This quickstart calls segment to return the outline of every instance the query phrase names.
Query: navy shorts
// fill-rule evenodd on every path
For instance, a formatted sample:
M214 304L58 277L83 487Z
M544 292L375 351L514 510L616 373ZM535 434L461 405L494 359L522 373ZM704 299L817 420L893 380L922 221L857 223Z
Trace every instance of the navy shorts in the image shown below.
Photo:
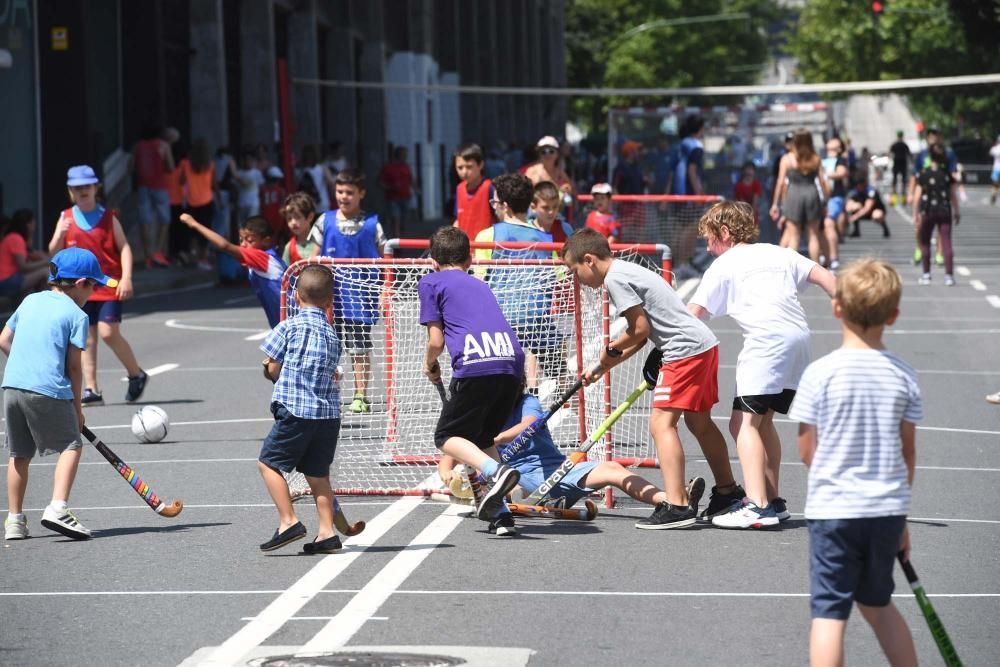
M503 426L510 417L521 394L521 380L512 375L487 375L465 378L452 378L449 388L450 398L444 403L434 433L435 446L440 449L450 437L460 437L472 442L483 451L494 445L494 438L503 430Z
M294 469L309 477L327 477L333 461L340 430L340 419L305 419L294 416L281 403L273 402L270 407L276 421L265 438L258 460L271 468L288 473Z
M883 607L889 604L894 590L893 570L900 547L906 516L889 516L857 519L845 519L807 520L810 537L810 585L812 618L847 620L854 602L873 607Z
M336 319L335 323L335 327L337 335L340 340L344 350L351 354L364 354L373 348L372 337L371 338L372 325L357 321Z
M97 326L98 322L113 323L120 323L122 320L122 301L87 301L83 307L84 312L88 315L90 327Z
M736 396L733 402L733 411L748 412L759 415L764 415L770 410L787 415L797 390L785 389L777 394Z

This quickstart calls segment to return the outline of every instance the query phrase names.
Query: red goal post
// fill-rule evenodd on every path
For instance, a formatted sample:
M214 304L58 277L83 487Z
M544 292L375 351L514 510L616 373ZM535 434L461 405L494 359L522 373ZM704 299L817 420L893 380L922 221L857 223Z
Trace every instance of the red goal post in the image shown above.
M622 226L622 235L619 240L623 244L661 243L676 249L685 248L684 235L696 234L697 223L706 210L724 198L717 195L676 195L658 194L628 195L612 194L611 199L612 211ZM593 196L589 194L579 194L571 214L574 227L583 227L593 206ZM673 260L680 264L689 261L689 257L674 256Z
M443 492L435 474L439 453L433 443L433 431L440 408L440 398L421 372L427 336L419 323L418 280L432 270L429 258L393 258L396 249L428 249L428 240L392 240L387 243L387 256L379 259L339 259L319 257L298 261L287 269L282 283L281 314L282 320L298 312L292 293L298 274L308 265L322 265L334 273L336 298L369 304L378 320L369 326L339 323L345 340L356 340L370 330L371 342L368 389L370 412L355 414L347 409L353 398L353 358L346 346L341 358L342 425L332 475L335 492L344 495L426 495ZM582 286L552 254L562 247L554 243L472 243L474 249L492 250L495 257L473 260L472 272L488 282L524 347L537 351L539 397L545 406L584 369L593 366L604 346L624 328L624 319L613 320L606 292ZM640 353L614 369L600 382L583 389L572 402L548 423L556 444L568 454L640 383L644 355ZM614 459L630 465L651 463L656 457L648 433L649 397L644 397L606 433L603 444L590 449L591 459ZM670 279L670 252L667 246L652 244L615 244L612 249L617 259L639 263ZM441 364L446 384L450 378L450 361L446 352ZM615 498L608 490L605 501L610 507Z

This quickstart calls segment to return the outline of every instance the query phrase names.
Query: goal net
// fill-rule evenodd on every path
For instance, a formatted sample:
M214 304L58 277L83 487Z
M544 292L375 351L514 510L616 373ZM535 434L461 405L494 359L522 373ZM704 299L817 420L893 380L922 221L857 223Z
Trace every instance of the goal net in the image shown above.
M418 281L433 269L428 258L340 259L321 257L298 261L287 270L283 280L282 319L293 316L298 310L291 292L303 267L316 264L329 268L335 279L335 304L330 315L339 329L344 348L341 358L342 423L332 475L336 493L347 495L425 495L444 492L435 471L439 455L432 438L441 405L440 395L421 372L427 336L419 321ZM581 369L593 367L609 340L624 330L624 321L613 312L605 292L580 285L553 256L558 244L473 244L490 252L491 258L473 260L472 272L491 288L524 349L531 352L526 368L529 384L546 407L576 379ZM584 389L548 422L556 445L569 454L642 380L643 352L614 368L603 380ZM631 408L590 452L590 459L616 459L628 465L651 462L656 455L647 431L651 392ZM645 266L669 279L669 250L663 245L617 244L612 248L616 258ZM364 372L365 356L356 348L370 330L372 347L367 356L367 398L370 412L354 413L348 408L354 396L355 373ZM343 320L338 301L366 305L370 323ZM450 361L445 353L440 360L446 386L450 379ZM426 247L429 242L410 240L405 245ZM613 495L606 493L606 502L613 503Z

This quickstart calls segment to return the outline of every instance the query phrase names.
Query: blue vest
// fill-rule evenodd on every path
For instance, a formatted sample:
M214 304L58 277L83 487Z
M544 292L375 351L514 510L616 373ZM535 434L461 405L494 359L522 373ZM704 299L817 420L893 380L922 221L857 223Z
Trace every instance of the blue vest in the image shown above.
M547 318L551 310L551 292L540 288L545 284L546 273L553 271L550 267L507 266L501 265L491 267L487 280L502 311L510 324L518 326ZM499 222L493 225L493 241L498 244L514 242L552 242L552 235L532 226ZM492 258L498 260L515 258L520 259L552 259L552 250L506 249L498 246L492 252Z
M265 312L271 329L280 322L280 293L283 274L287 267L280 256L273 247L266 251L270 258L267 275L254 269L249 269L248 273L251 286L255 292Z
M357 267L342 267L335 270L334 300L333 304L334 316L339 321L346 320L371 325L379 321L378 297L381 286L381 271L377 269ZM349 235L341 233L336 223L336 210L331 210L326 217L321 255L337 258L380 258L377 241L378 216L374 214L367 217L357 234Z

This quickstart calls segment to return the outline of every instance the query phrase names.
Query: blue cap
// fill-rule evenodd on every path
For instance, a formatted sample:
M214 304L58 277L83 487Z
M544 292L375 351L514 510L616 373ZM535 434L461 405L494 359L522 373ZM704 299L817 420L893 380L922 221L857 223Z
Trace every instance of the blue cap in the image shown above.
M90 279L111 288L117 287L118 281L104 274L95 255L91 251L77 247L70 247L62 250L54 255L51 259L49 281L64 280Z
M67 186L71 187L95 184L100 183L93 168L88 165L79 165L69 168L67 175Z

